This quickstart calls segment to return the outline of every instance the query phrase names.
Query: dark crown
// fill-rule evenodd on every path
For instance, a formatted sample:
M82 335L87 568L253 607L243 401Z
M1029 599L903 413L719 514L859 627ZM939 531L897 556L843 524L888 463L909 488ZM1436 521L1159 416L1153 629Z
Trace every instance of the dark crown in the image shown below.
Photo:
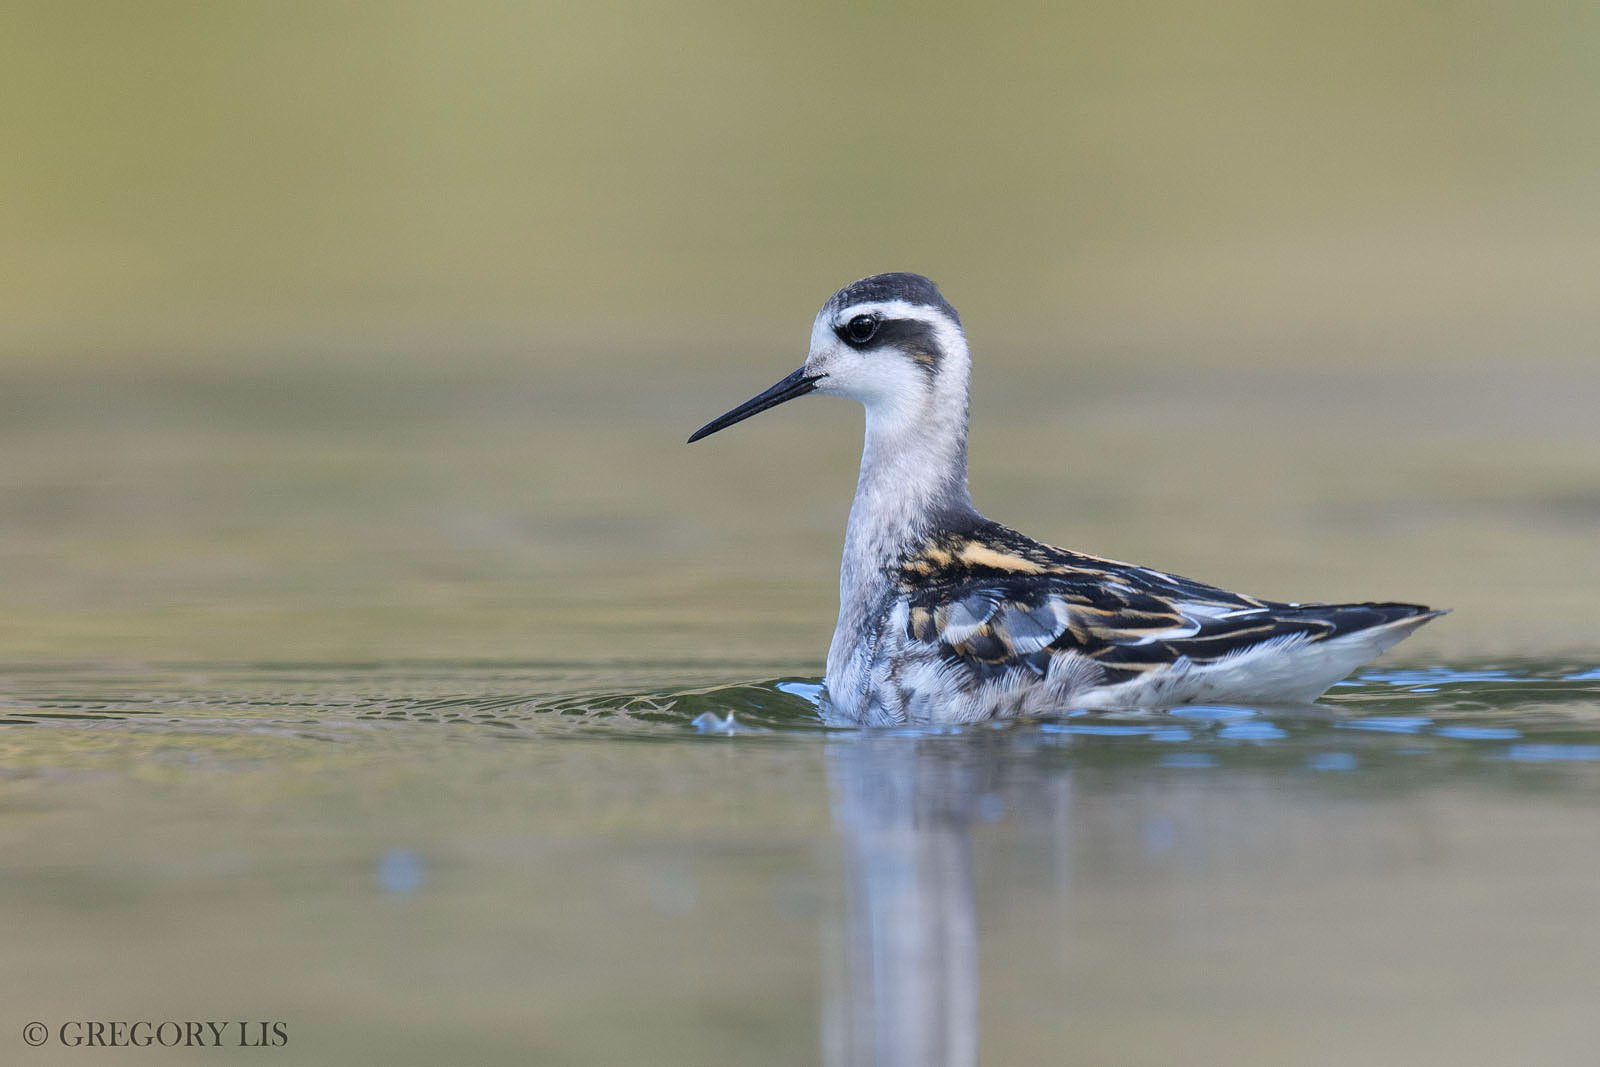
M935 283L922 275L902 272L893 272L874 275L857 281L835 293L826 306L835 312L859 304L899 300L915 305L937 308L959 325L960 318L953 306L943 297Z

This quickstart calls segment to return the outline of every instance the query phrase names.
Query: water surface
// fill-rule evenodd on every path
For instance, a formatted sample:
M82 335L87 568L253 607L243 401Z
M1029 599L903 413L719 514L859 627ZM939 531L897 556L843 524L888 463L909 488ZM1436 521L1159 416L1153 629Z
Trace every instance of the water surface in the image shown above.
M743 682L703 685L729 665L663 663L601 668L544 663L280 664L12 667L0 672L0 822L7 858L0 917L8 933L7 1018L269 1018L289 1025L282 1062L967 1062L1116 1062L1121 1063L1582 1062L1594 1040L1588 1005L1600 974L1600 927L1591 920L1600 849L1600 669L1580 661L1373 669L1310 708L1189 707L1165 713L1066 714L1037 722L926 731L824 730L812 707L816 680L780 664L742 664Z
M160 1053L23 1046L28 1021L212 1019L283 1022L287 1047L192 1055L296 1063L1057 1063L1176 1064L1589 1063L1600 974L1600 646L1595 369L1179 367L1158 360L1032 364L980 345L973 442L975 499L992 515L1052 541L1286 599L1408 599L1456 609L1313 708L1192 707L1150 715L1086 715L952 731L839 731L820 726L812 701L833 618L839 544L859 440L859 413L842 403L795 404L690 449L685 433L790 368L794 352L774 346L740 382L630 352L557 372L550 360L294 361L148 367L26 366L0 377L0 919L8 964L0 981L0 1061L161 1062Z

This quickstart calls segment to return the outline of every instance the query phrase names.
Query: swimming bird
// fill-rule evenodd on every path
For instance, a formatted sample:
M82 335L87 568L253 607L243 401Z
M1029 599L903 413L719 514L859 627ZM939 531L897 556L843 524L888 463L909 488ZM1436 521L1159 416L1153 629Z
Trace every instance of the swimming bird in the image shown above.
M1291 603L1248 596L1157 570L1045 545L984 517L972 505L967 478L970 354L960 316L931 280L913 273L884 273L853 282L828 298L815 319L805 364L775 385L695 431L691 443L787 401L813 393L851 398L865 405L866 428L857 488L848 519L840 576L840 611L825 665L823 711L829 720L867 725L959 723L1061 712L1072 708L1160 708L1195 702L1306 703L1443 611L1406 603Z

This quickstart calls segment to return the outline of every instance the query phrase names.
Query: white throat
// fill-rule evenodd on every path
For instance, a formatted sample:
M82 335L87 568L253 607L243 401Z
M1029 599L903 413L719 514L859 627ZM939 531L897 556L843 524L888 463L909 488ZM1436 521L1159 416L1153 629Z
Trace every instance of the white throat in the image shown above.
M938 374L915 389L883 393L864 399L866 426L858 484L849 515L840 575L841 629L878 598L905 550L921 542L934 522L973 514L967 479L967 450L969 362L964 344L948 348Z
M892 563L892 549L902 548L905 542L919 540L928 521L944 512L971 508L966 466L967 407L964 388L960 397L890 398L868 404L861 466L847 532L847 560L850 548L868 543L877 549L860 562Z

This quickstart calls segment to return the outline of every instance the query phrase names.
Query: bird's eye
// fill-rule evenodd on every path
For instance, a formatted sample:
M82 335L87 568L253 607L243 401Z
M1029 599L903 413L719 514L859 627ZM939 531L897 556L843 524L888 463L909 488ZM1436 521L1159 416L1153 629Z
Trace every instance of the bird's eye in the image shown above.
M846 333L849 340L856 344L863 344L871 340L878 330L879 320L876 315L858 315L850 320L846 327Z

